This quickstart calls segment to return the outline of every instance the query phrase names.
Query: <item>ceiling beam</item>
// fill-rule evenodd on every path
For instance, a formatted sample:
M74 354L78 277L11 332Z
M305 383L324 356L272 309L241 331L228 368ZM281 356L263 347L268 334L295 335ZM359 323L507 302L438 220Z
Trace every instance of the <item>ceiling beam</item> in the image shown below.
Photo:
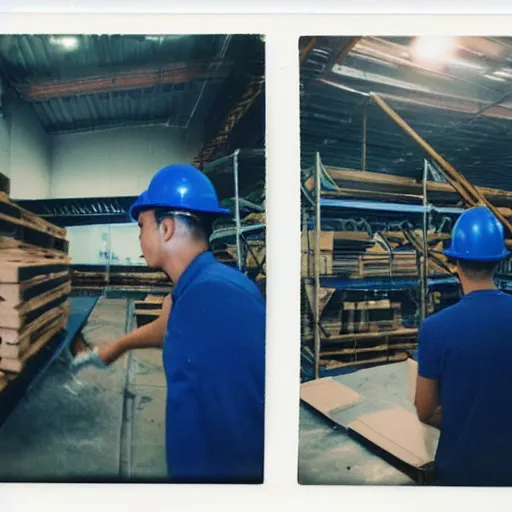
M218 135L203 146L194 160L193 164L202 167L204 163L209 161L216 157L219 150L226 144L229 139L229 135L232 131L234 127L246 113L263 91L265 81L264 77L258 77L250 81L240 99L230 110L222 125Z
M187 83L196 80L226 79L232 68L232 63L220 62L216 64L201 64L181 63L165 68L139 68L130 72L124 72L119 74L57 83L29 84L16 84L15 88L19 91L23 98L29 101L45 101L57 98L73 96L142 89L160 85Z

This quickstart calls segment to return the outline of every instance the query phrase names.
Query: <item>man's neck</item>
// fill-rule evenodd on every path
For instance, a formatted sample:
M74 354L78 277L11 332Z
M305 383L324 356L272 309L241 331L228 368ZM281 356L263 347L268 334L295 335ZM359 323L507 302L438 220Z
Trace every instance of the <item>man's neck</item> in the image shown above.
M164 270L171 280L175 287L179 279L188 266L202 253L208 250L208 247L202 244L198 245L183 251L174 254L169 258L164 266Z
M465 295L469 294L476 291L493 290L497 289L495 284L493 280L477 281L465 281L461 283L462 285L463 291Z

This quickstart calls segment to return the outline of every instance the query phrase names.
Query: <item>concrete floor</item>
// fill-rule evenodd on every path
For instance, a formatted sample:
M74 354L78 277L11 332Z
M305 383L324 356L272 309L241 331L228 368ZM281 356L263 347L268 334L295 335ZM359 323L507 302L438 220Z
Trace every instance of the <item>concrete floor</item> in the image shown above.
M26 395L0 431L0 481L160 481L166 478L164 424L166 388L160 350L150 349L131 352L105 370L88 367L75 376L69 369L68 363L61 359L57 360L47 372ZM91 344L98 345L115 339L124 334L125 330L128 301L124 299L105 299L101 298L82 332Z
M302 402L300 406L299 435L299 461L298 480L300 484L309 485L414 485L423 478L423 473L405 465L365 442L350 435L342 427L334 425L321 415ZM361 415L396 406L402 407L413 412L415 407L407 399L407 362L401 362L361 370L333 378L359 393L363 398L361 403L345 410L332 412L335 420L341 425L347 425Z

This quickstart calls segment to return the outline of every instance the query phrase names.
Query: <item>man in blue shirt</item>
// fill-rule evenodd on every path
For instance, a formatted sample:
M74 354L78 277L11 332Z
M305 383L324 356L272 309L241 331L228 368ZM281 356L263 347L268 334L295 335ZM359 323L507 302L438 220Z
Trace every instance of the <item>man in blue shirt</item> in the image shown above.
M503 227L490 210L484 207L475 207L463 213L453 228L451 247L444 253L457 261L457 271L464 294L459 302L426 319L420 328L418 356L418 375L416 393L416 406L419 419L441 429L440 439L435 462L438 484L443 485L460 485L483 486L512 485L512 471L509 466L512 455L512 401L510 392L512 388L512 347L510 329L512 314L512 297L496 289L493 278L496 265L510 253L505 249Z
M266 316L264 299L258 287L242 273L218 262L208 248L213 218L230 213L220 207L213 185L203 173L189 165L173 165L162 169L154 176L149 186L131 207L130 214L138 221L142 251L149 266L164 270L174 284L172 299L166 301L160 318L106 347L104 351L96 350L92 359L100 366L109 364L127 350L141 347L162 346L164 367L167 383L166 424L166 451L170 480L176 483L259 483L263 482L264 434L265 327Z

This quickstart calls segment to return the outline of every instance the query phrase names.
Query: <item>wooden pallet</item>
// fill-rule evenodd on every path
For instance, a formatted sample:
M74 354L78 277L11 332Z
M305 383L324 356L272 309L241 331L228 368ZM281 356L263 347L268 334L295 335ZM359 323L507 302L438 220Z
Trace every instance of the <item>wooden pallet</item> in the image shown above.
M135 309L136 321L138 326L144 325L154 320L160 316L162 311L162 306L165 296L148 295L143 301L135 301Z
M52 289L54 289L70 281L69 270L40 275L26 281L16 283L0 284L0 303L6 303L13 307L17 306L34 298Z
M18 255L5 251L0 251L0 284L17 284L33 280L41 276L47 276L53 274L57 274L69 271L69 265L61 261L48 260L40 258L35 258L28 255Z
M21 353L18 359L12 359L1 357L0 360L0 370L16 373L21 372L27 360L36 354L60 331L65 328L67 321L67 317L59 317L47 324L39 331L37 340L30 344L23 353Z
M39 316L29 324L23 328L19 329L11 329L0 327L0 357L17 358L30 345L37 340L39 330L49 323L54 321L59 318L66 318L69 316L70 304L69 300L67 300L59 305L50 309Z
M71 283L68 281L54 289L51 289L37 296L17 307L13 307L6 303L0 303L0 327L8 329L20 329L28 325L39 316L49 310L63 303L71 293Z

